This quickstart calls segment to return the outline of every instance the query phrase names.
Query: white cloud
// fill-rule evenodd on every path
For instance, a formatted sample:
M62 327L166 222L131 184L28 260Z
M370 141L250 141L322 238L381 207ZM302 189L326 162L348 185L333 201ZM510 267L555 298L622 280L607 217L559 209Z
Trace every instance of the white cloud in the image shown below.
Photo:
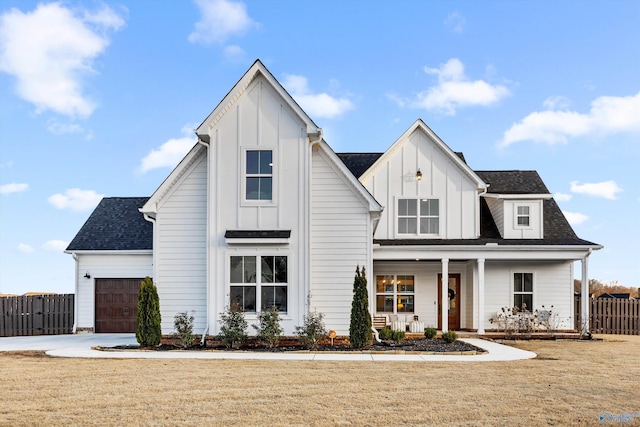
M5 184L1 186L0 187L0 194L5 194L18 193L26 191L29 189L29 184L25 183L8 183L10 184Z
M553 196L556 201L567 201L571 200L572 196L573 195L557 192Z
M99 12L91 12L86 10L76 11L66 8L60 3L39 4L34 11L25 13L14 7L0 16L0 70L16 77L16 91L19 97L35 105L37 113L48 110L64 115L86 117L92 114L95 104L83 94L82 77L89 74L94 74L93 61L105 50L109 43L106 32L110 30L119 30L124 24L124 20L105 5Z
M304 111L311 117L334 118L342 115L355 107L349 98L340 98L334 97L325 92L319 93L312 93L309 88L307 78L303 76L295 75L285 75L283 86L287 88L292 97L298 102Z
M549 97L543 102L543 106L550 110L561 109L565 109L569 107L570 103L569 99L565 97L561 96L552 96L554 97Z
M431 111L435 111L455 116L457 109L472 106L488 106L496 103L510 94L509 88L501 85L493 85L483 80L476 80L472 81L465 75L463 62L456 58L452 58L438 68L424 67L425 73L438 76L438 84L417 94L415 99L404 102L399 102L400 106L407 104L415 108L421 108Z
M17 247L18 251L19 251L23 253L32 253L34 252L34 248L31 246L26 244L20 243Z
M583 223L588 220L588 216L585 215L581 213L576 213L572 212L562 211L568 222L572 225L577 225Z
M240 35L257 25L248 15L246 5L240 2L225 0L194 0L200 10L201 16L200 20L195 25L195 30L188 36L188 40L193 43L211 44L212 43L223 43L231 36L236 35Z
M533 112L520 121L512 125L503 135L502 146L507 146L513 143L527 140L542 142L549 144L566 143L569 138L586 136L591 134L600 135L609 135L619 133L629 133L640 134L640 91L636 95L623 97L601 96L592 101L590 111L586 113L564 110L550 110ZM547 100L544 105L548 108L566 107L567 101L561 104Z
M193 131L194 126L185 126L182 130L183 136L179 138L174 138L170 139L164 143L158 148L153 150L146 156L142 159L137 172L145 173L152 169L163 168L167 167L174 168L197 142L197 139Z
M92 190L83 190L76 188L65 190L65 194L55 194L48 198L49 203L59 209L68 209L76 211L86 210L94 208L105 195L99 194Z
M571 190L573 193L584 194L595 197L599 197L612 200L616 200L616 193L624 191L612 180L596 183L586 183L582 184L577 181L571 182Z
M444 22L445 26L452 30L453 32L457 33L461 33L464 31L464 27L466 23L466 19L458 12L457 11L450 13L447 17Z
M60 240L50 240L46 242L42 246L45 250L61 252L65 250L68 245L68 242Z

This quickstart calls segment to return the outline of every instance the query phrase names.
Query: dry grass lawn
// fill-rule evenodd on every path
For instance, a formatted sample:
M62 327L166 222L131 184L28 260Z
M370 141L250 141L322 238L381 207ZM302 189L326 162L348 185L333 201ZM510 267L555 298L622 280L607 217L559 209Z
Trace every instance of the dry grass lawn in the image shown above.
M538 353L537 359L511 362L427 362L316 362L177 360L92 360L48 358L40 352L0 353L0 425L57 425L155 425L162 426L185 425L550 425L599 425L599 413L640 413L640 336L602 336L603 342L543 341L517 342L518 347ZM640 418L635 418L630 425L640 425Z

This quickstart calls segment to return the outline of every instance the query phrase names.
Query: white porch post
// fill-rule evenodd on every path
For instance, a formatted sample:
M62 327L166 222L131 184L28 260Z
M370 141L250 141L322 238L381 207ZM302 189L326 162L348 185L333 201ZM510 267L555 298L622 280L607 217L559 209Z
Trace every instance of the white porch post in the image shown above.
M581 259L582 272L581 283L582 287L581 292L581 298L582 324L578 326L580 326L581 331L590 332L589 315L589 297L590 299L589 290L588 265L588 258L591 252L590 250L587 255Z
M448 310L449 306L448 291L448 267L449 259L442 259L442 269L441 298L440 304L441 304L441 327L442 332L448 332Z
M478 267L478 325L477 334L484 334L485 332L484 326L485 320L485 259L477 259Z

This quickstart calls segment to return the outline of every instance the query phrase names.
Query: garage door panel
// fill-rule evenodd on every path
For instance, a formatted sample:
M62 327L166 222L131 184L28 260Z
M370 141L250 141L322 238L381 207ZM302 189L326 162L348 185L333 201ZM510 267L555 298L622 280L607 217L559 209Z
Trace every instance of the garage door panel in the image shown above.
M143 279L137 278L135 279L96 279L95 284L95 329L96 333L131 333L136 331L137 304L138 290Z

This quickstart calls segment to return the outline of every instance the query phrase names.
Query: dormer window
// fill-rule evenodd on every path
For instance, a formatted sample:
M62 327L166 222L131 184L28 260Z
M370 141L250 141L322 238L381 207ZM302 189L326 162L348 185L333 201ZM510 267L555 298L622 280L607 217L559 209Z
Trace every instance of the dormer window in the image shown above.
M516 213L517 225L519 227L529 227L530 225L530 207L528 206L517 206L517 215Z
M397 234L420 235L439 235L439 199L398 199L397 224Z
M273 152L270 150L246 150L246 167L245 171L246 181L246 200L260 200L271 201L273 198Z

